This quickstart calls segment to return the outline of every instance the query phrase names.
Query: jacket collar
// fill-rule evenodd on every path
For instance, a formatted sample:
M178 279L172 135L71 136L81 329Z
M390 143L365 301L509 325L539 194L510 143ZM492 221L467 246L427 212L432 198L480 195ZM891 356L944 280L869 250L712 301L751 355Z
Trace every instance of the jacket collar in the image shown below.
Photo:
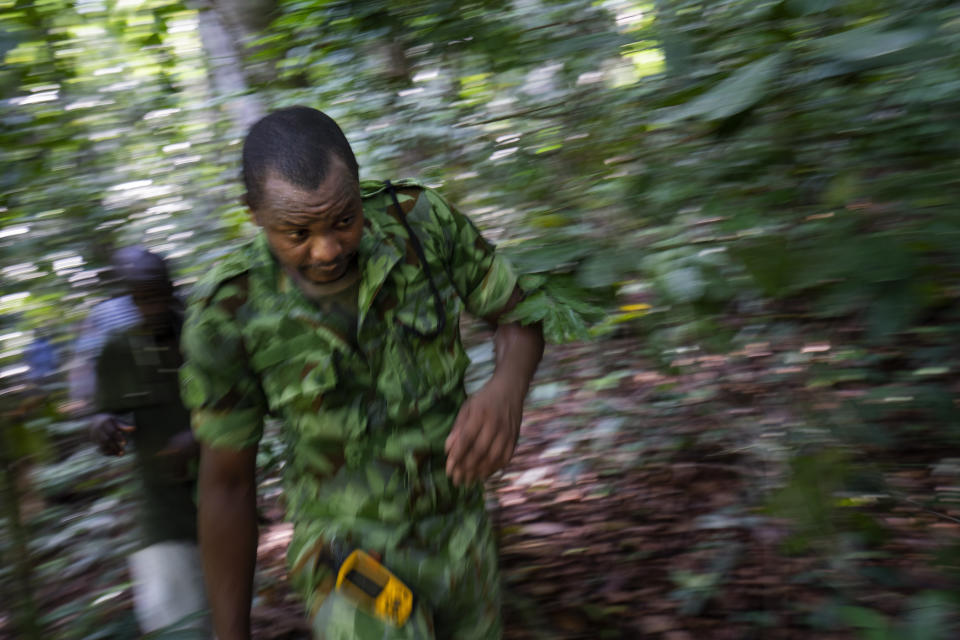
M385 209L387 205L384 198L368 197L363 200L365 221L364 230L359 249L359 265L361 273L358 301L358 318L357 327L359 332L376 297L391 271L404 255L405 240L386 229L390 218Z
M386 279L405 253L406 238L398 233L402 228L386 211L390 200L380 196L383 192L382 183L365 182L361 184L365 219L363 233L358 250L359 267L361 274L359 289L357 327L359 331ZM281 267L270 250L265 235L261 230L254 239L250 269L273 284L272 289L279 293Z

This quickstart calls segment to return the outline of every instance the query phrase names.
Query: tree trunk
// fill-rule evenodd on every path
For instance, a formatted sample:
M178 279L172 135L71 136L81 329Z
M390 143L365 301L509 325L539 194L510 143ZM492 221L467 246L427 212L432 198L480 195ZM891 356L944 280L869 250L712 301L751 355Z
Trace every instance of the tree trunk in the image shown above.
M230 31L218 8L214 5L198 5L199 29L202 43L208 62L208 72L213 90L218 98L224 101L225 110L236 131L244 134L248 128L266 113L264 102L255 95L249 93L249 87L245 73L242 44Z
M38 613L33 595L33 583L28 544L28 535L21 518L20 507L20 494L16 477L17 461L10 460L5 450L0 455L0 484L0 498L3 504L3 515L6 519L11 538L11 545L6 561L13 567L15 594L6 601L13 604L13 616L19 636L27 640L42 640L43 636L38 620Z

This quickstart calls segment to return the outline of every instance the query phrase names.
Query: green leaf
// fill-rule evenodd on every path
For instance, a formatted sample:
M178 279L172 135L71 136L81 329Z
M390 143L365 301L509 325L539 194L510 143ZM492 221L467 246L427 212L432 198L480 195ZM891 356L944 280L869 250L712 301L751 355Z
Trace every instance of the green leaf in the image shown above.
M542 287L548 281L548 276L543 274L522 274L518 276L518 286L524 291L533 291Z
M509 313L506 319L519 321L525 324L531 324L542 321L547 314L550 302L544 291L538 291L529 295L522 301Z
M954 609L951 594L943 591L925 591L912 598L906 608L909 612L905 621L906 628L903 637L912 640L945 640L952 637L950 619Z
M0 427L5 430L3 441L7 450L16 458L38 457L42 459L48 459L52 453L51 444L43 428L34 426L24 423L11 423Z
M605 315L605 310L590 301L590 292L575 285L571 278L564 276L560 276L549 279L545 286L545 290L554 301L567 306L590 321L597 320Z
M837 0L787 0L787 6L795 13L801 15L808 15L827 11L833 8L837 5Z
M848 625L864 631L864 637L868 640L888 640L890 636L890 624L888 618L875 610L857 606L845 606L838 608L841 619Z
M661 284L669 297L678 302L688 303L700 299L706 291L707 284L700 270L695 267L688 266L675 269L670 271L661 278Z
M868 25L816 40L812 45L824 54L841 61L862 63L870 61L879 62L884 58L912 47L927 40L931 34L927 29L914 28L885 31L880 31L876 25Z
M860 182L859 177L856 172L845 172L836 176L830 183L828 187L824 190L822 198L824 204L831 207L842 206L854 200L859 190Z
M775 297L782 295L792 281L795 271L788 248L788 240L782 236L765 236L754 240L737 244L730 248L730 253L741 262L755 282L765 294Z
M869 308L867 320L870 335L873 339L880 340L890 339L896 334L906 329L912 321L918 318L925 308L923 301L909 283L892 283L882 288Z
M598 288L613 285L624 280L631 271L636 269L639 262L638 252L634 250L629 252L615 249L605 249L596 252L585 260L578 269L576 277L577 284L587 288Z
M536 245L529 243L513 249L504 249L510 260L520 271L527 273L539 273L553 271L574 263L591 252L591 248L588 243L582 242L563 241L548 244Z
M370 466L365 468L368 485L375 496L383 493L385 482L378 468Z
M553 344L590 339L589 324L605 317L605 310L587 300L588 292L573 285L569 276L551 278L539 289L530 294L516 306L507 317L507 321L518 321L524 324L542 322L546 339Z
M588 340L590 336L587 325L580 316L568 307L560 306L553 306L547 311L544 321L544 332L547 340L555 344L581 340Z
M0 30L0 59L6 56L8 52L14 49L18 46L20 39L12 32L5 30Z
M766 97L768 85L778 73L786 58L784 53L773 54L742 67L710 90L688 103L680 107L660 122L666 123L692 117L698 117L709 120L715 120L729 117L748 109Z

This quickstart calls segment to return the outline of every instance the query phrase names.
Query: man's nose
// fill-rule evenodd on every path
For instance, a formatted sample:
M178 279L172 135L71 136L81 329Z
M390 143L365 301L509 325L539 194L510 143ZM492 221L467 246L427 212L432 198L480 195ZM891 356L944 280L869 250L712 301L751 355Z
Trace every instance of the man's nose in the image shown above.
M328 264L336 262L340 255L341 251L340 244L336 238L328 235L323 235L314 239L311 248L311 252L310 256L313 263Z

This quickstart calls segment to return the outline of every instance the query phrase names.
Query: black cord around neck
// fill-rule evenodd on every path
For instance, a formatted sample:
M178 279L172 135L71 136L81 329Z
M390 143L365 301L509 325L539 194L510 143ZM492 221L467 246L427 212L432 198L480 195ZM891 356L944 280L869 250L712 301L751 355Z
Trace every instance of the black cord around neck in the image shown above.
M404 328L424 338L433 338L443 333L446 327L446 318L442 299L433 278L431 270L422 247L416 234L407 220L398 200L395 186L388 180L383 181L391 197L399 219L409 235L409 237L419 261L422 266L427 277L430 289L433 296L438 322L437 329L425 334L403 323Z

